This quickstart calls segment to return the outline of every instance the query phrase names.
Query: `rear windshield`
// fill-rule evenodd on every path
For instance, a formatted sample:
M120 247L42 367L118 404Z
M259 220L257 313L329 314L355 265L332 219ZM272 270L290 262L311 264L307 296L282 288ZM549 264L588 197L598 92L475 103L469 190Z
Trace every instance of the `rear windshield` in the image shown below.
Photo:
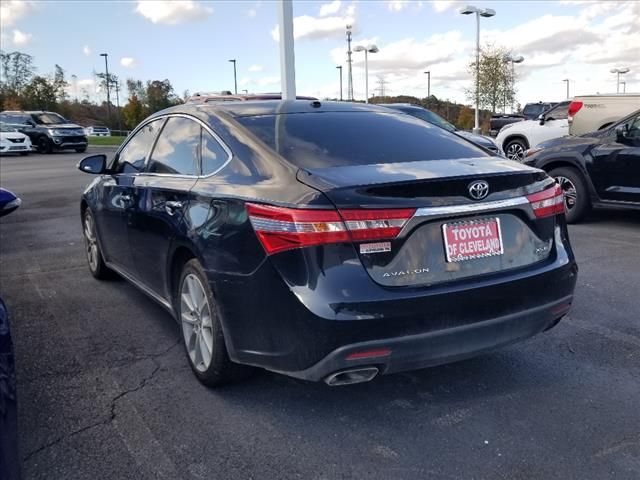
M392 163L431 160L485 157L489 155L481 149L453 134L420 120L404 114L372 112L319 112L241 117L237 120L260 139L290 162L301 168L322 168L326 167Z
M547 110L550 106L549 104L533 104L531 105L526 105L523 111L523 114L529 116L537 116Z

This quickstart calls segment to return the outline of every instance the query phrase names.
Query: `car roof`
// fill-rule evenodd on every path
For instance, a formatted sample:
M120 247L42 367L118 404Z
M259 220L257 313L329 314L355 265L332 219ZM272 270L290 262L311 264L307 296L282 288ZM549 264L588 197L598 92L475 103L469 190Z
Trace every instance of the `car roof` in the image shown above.
M38 110L8 110L0 112L0 114L35 114L52 113L56 113L57 115L57 112L46 111Z
M281 100L282 96L281 93L265 93L243 94L226 94L196 93L187 99L185 103L197 103L220 102L246 101L255 100ZM297 99L304 100L317 100L317 98L308 96L296 96Z
M217 111L223 112L235 117L300 113L341 112L364 112L366 111L384 113L389 113L389 109L385 107L369 104L333 101L305 100L250 100L239 102L230 102L190 104L180 105L184 109L191 108L199 110L203 112L209 112L213 113Z

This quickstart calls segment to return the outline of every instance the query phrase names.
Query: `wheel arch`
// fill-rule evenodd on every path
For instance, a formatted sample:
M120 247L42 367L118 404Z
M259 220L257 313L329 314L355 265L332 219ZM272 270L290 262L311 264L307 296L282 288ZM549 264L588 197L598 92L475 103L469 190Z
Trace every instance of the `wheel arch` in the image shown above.
M551 159L538 167L548 173L557 168L572 168L578 172L584 181L589 191L589 194L593 201L598 199L594 185L593 185L590 177L578 161L570 158L560 158L556 159Z
M512 134L507 136L504 140L502 146L502 150L506 152L506 147L508 143L514 140L521 140L524 142L526 149L530 148L530 145L527 138L522 134L517 133L519 134Z
M179 279L180 273L182 272L182 268L190 259L200 259L196 253L196 249L191 245L186 242L179 242L173 246L171 253L168 257L166 286L169 296L169 300L173 303L175 302Z

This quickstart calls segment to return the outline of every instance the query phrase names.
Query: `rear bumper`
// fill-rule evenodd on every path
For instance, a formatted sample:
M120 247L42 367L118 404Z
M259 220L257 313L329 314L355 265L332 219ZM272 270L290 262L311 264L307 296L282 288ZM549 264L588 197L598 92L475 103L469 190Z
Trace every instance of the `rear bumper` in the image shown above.
M570 295L554 302L512 314L484 321L447 329L420 334L345 345L333 351L311 367L300 371L279 371L293 377L313 381L319 381L334 373L359 367L374 366L383 374L413 370L458 361L470 357L529 338L556 325L568 311L574 297ZM372 357L349 358L350 355L367 353L372 351Z

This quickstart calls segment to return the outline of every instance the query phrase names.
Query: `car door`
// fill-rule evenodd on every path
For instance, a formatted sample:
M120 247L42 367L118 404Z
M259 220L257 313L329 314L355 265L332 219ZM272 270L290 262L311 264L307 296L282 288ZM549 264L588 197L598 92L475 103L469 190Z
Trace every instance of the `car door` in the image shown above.
M532 148L543 142L548 140L565 136L569 134L568 115L568 103L564 103L559 105L544 114L544 123L537 128L533 129L531 133L530 146Z
M147 123L130 137L125 145L117 152L110 168L109 174L102 176L101 180L98 210L94 214L102 249L106 261L115 265L129 274L135 275L134 264L129 245L127 224L130 220L131 211L136 201L134 185L134 181L143 169L151 148L164 119L157 119Z
M171 246L175 240L186 235L183 219L184 213L190 203L190 191L197 181L200 171L201 124L194 118L182 115L169 116L156 142L143 173L134 179L136 201L128 227L130 248L133 256L138 277L156 293L165 298L171 298L166 286L168 256Z
M635 202L640 203L640 114L626 122L627 128L624 135L618 135L615 128L591 151L592 161L587 163L592 182L600 198L604 200L623 202Z

